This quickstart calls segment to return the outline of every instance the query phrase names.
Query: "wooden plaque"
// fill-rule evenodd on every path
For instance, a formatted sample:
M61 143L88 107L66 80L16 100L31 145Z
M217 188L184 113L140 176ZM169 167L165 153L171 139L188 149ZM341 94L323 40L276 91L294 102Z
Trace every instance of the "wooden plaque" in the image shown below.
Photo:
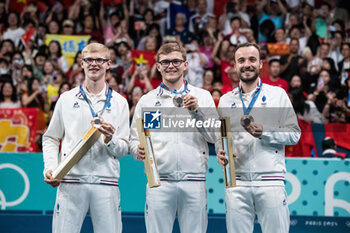
M153 152L153 146L152 148L151 138L149 133L149 129L144 129L143 125L143 121L142 118L138 118L137 120L136 118L136 127L137 127L140 144L145 148L145 161L144 159L145 172L148 180L148 184L150 188L161 186L160 179L155 156Z
M220 118L221 122L221 139L222 147L225 152L225 156L227 157L228 161L228 163L224 169L223 168L224 173L225 187L227 188L236 187L236 182L235 165L233 156L232 132L231 134L230 118L228 117L222 117L224 118Z
M101 133L97 128L93 127L91 127L85 134L82 139L80 139L67 156L68 157L63 160L62 160L52 173L53 178L58 179L62 179L70 170L74 165L80 161L80 160L99 138L101 134Z

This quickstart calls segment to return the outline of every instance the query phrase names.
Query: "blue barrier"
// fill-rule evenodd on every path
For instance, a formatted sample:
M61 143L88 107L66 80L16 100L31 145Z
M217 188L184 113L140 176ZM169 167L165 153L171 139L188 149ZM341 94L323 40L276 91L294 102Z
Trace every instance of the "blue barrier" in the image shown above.
M350 217L350 160L302 158L286 158L286 164L288 172L286 175L286 187L290 212L292 215L313 216L329 216ZM49 211L53 209L56 189L46 184L43 180L43 165L42 154L38 153L0 153L0 210L30 210ZM121 207L123 212L143 212L145 200L146 178L143 171L143 162L135 161L129 156L120 159L121 165L121 177L119 182L121 193ZM209 156L209 172L207 173L208 207L209 213L216 214L225 214L223 176L222 169L217 162L215 156Z
M286 187L291 217L291 232L350 232L350 160L306 158L286 158L286 164L288 172L286 176ZM43 161L41 153L0 153L0 232L25 232L32 233L48 232L41 229L50 229L51 223L51 213L54 205L56 190L43 181ZM134 160L129 156L120 159L121 165L121 177L119 182L121 193L121 205L123 216L124 232L144 232L144 224L143 213L145 200L146 178L144 174L142 162ZM218 164L215 156L210 156L207 178L209 222L208 232L225 232L225 220L224 189L222 168ZM91 223L88 217L82 232L91 232ZM256 227L254 233L261 232L259 227ZM174 232L178 232L178 228L175 223ZM132 224L133 220L141 224ZM35 226L38 223L40 227ZM23 230L14 230L19 228ZM222 230L218 230L221 226Z

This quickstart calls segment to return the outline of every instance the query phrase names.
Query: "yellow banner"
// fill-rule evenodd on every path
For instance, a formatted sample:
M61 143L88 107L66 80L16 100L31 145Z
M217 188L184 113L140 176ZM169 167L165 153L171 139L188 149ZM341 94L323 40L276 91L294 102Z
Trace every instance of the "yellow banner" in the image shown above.
M91 36L89 35L65 35L51 34L47 34L45 44L47 45L51 42L49 41L55 40L59 42L61 46L62 51L62 55L66 58L70 66L74 63L74 58L77 52L82 50L87 44Z

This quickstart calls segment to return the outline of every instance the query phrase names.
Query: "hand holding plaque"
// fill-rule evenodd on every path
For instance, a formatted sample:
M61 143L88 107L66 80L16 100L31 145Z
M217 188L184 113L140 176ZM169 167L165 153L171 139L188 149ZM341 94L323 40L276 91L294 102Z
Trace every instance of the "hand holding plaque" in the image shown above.
M235 187L236 185L235 165L234 162L233 154L232 133L231 135L230 119L229 117L225 117L220 119L221 123L221 140L222 146L227 163L223 165L225 165L224 170L225 186L226 188Z
M142 118L140 118L136 120L136 125L141 146L141 147L138 148L138 151L142 151L142 155L144 153L143 157L137 156L142 159L144 157L143 161L144 161L145 170L148 181L148 184L150 188L157 187L161 185L160 180L160 178L157 166L156 159L154 154L151 140L149 132L149 129L147 129L143 128L143 122Z
M101 132L92 124L93 125L84 135L75 145L69 153L67 154L65 159L60 162L56 168L52 173L52 177L55 179L62 179L70 170L74 165L80 161L80 160L94 144L97 141L101 134Z

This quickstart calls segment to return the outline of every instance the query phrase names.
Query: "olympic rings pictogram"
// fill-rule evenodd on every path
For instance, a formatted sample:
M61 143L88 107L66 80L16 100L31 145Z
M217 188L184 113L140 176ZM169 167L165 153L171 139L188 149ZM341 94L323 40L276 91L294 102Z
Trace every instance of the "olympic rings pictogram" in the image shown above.
M25 200L28 195L30 188L30 183L27 174L23 171L24 170L16 165L8 163L3 163L5 164L0 164L0 170L2 169L6 169L6 168L15 170L16 171L21 175L24 181L24 191L20 197L13 201L11 201L7 202L4 194L1 189L0 192L0 202L1 210L5 210L7 208L5 207L10 207L15 206L21 203Z

